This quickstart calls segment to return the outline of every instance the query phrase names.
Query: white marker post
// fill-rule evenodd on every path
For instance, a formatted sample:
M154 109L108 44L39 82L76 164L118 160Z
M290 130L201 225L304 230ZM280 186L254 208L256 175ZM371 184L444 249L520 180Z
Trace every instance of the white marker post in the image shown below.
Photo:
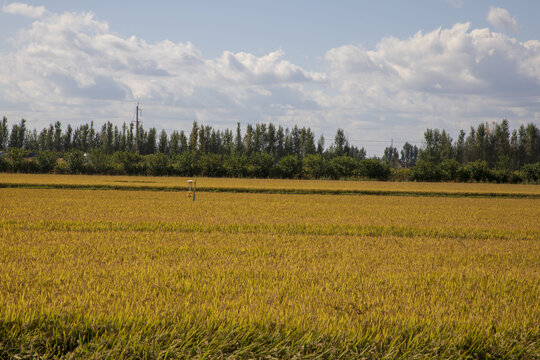
M195 176L195 180L188 180L188 191L187 195L188 197L192 197L192 201L195 201L196 197L196 178Z

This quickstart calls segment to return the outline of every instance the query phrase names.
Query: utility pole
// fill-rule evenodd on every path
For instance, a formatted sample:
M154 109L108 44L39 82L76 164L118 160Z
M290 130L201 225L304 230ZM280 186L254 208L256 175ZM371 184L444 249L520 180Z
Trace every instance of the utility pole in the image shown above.
M139 153L139 103L137 103L136 110L136 137L135 142L136 152Z

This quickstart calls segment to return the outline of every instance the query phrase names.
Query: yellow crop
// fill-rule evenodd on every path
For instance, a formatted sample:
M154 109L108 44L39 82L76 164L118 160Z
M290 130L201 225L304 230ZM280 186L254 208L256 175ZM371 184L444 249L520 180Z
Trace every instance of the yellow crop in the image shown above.
M0 189L0 358L20 357L125 358L402 358L537 358L540 354L540 199L264 194L198 193L195 203L180 192L144 191L29 189Z
M323 180L294 180L272 179L241 179L219 178L198 178L197 188L201 190L208 188L264 189L287 190L295 189L300 190L336 190L413 192L474 193L527 194L540 195L540 186L536 185L514 184L493 184L477 183L473 184L461 183L432 183L398 182L357 181ZM124 187L163 187L187 189L187 178L179 177L144 177L122 176L82 175L18 174L0 173L0 184L29 184L52 185L88 185Z

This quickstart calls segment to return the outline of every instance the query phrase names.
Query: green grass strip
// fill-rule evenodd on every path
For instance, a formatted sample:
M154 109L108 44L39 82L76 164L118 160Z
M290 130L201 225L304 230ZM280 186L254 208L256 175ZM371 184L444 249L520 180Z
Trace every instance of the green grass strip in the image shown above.
M200 192L229 193L249 193L272 194L302 194L307 195L311 194L320 195L358 195L391 196L426 197L444 197L461 198L465 197L480 198L514 198L519 199L523 198L536 199L540 199L540 194L526 193L490 192L455 192L433 191L411 191L389 190L323 189L291 189L269 188L250 188L228 187L209 187L201 186L196 189ZM18 183L0 183L0 188L52 189L87 190L106 190L129 191L153 191L176 192L185 192L187 187L145 185L137 186L124 185L86 184L40 184Z

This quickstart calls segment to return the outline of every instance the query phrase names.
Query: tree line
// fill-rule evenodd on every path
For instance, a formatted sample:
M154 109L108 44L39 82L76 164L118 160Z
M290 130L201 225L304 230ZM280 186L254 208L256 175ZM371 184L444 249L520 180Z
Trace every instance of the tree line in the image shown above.
M96 129L93 122L73 128L69 123L64 130L59 121L39 131L28 129L24 119L10 127L5 116L0 124L0 171L17 172L147 175L164 175L228 177L293 178L322 179L359 178L386 180L529 182L538 182L540 177L540 131L533 123L511 131L507 120L491 124L481 124L466 133L462 130L455 142L445 130L427 129L424 134L425 145L421 149L406 142L400 152L396 147L387 147L382 157L367 158L365 149L350 145L343 129L338 129L332 143L326 148L323 135L317 139L309 127L295 126L291 129L269 123L249 124L243 130L239 123L235 129L221 130L194 122L190 132L174 131L170 134L165 131L125 123L120 127L109 122Z

